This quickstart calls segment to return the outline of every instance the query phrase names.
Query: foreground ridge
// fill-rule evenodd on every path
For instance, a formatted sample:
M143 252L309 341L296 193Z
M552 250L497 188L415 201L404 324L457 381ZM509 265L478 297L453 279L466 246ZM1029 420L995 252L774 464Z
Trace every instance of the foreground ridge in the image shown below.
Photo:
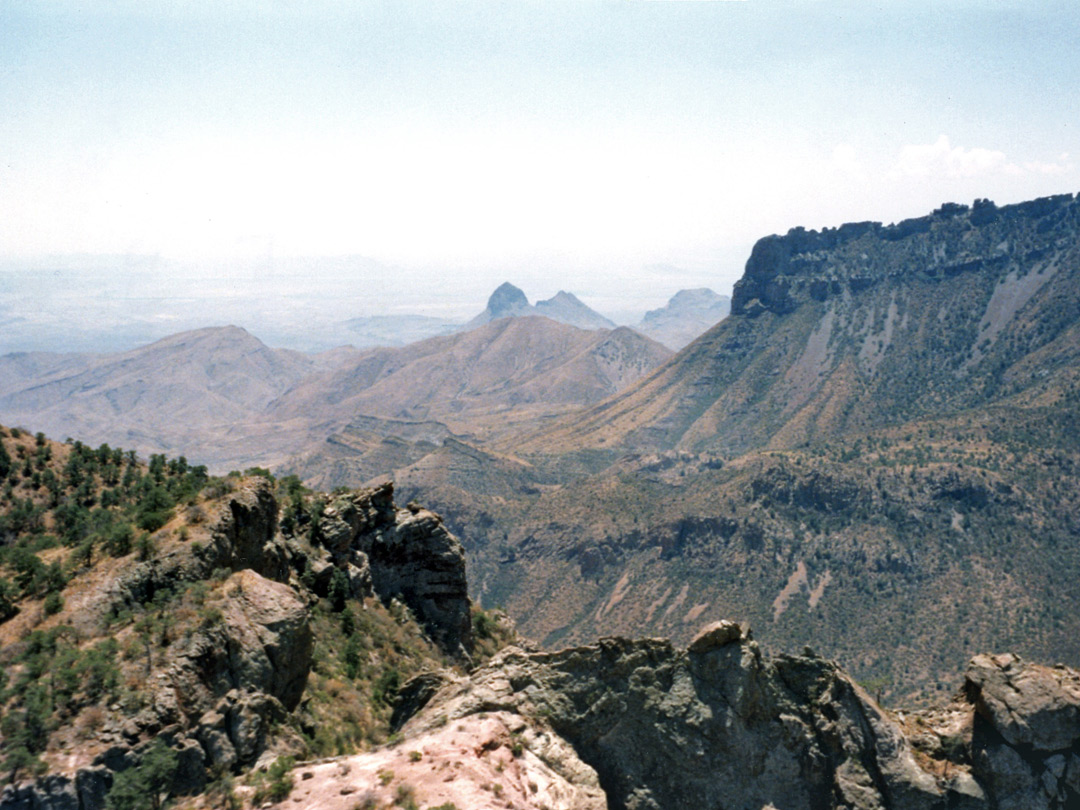
M510 647L468 678L429 674L406 684L402 694L425 706L404 724L398 747L301 770L311 775L297 798L299 808L352 808L341 794L366 787L375 807L403 784L429 805L450 801L459 807L648 808L731 807L762 808L1067 808L1080 800L1080 675L1073 669L1033 665L1009 654L976 656L966 672L963 691L946 707L913 713L887 713L834 663L813 655L765 657L745 627L725 621L706 626L685 650L663 639L604 638L593 644L550 653ZM377 774L391 772L394 785L379 786ZM492 804L493 793L507 803Z

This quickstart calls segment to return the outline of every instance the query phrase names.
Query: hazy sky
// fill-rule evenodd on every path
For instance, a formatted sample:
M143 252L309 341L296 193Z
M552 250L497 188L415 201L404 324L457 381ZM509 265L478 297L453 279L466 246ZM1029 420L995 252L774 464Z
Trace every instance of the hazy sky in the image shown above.
M797 225L820 227L857 219L895 220L926 213L943 202L989 197L1003 203L1080 189L1080 3L1030 0L730 2L241 2L85 2L0 0L0 323L64 315L56 301L84 287L93 314L98 279L153 305L136 313L188 325L200 315L243 322L243 306L257 291L271 310L322 286L331 309L369 315L439 303L451 314L470 314L497 283L510 278L535 299L569 288L601 311L655 307L682 286L707 286L729 293L756 238Z

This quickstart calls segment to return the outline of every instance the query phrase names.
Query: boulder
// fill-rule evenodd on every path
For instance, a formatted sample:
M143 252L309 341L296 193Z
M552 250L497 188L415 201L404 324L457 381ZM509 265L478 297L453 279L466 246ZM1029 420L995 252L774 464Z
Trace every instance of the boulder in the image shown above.
M1052 668L1027 664L1014 654L979 655L972 660L965 675L965 691L979 715L1012 746L1030 746L1037 752L1067 750L1080 739L1080 676L1073 670L1066 668Z

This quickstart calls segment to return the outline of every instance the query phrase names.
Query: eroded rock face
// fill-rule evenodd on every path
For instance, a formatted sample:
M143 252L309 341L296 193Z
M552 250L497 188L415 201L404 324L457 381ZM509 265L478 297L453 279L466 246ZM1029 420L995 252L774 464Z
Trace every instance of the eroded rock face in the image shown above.
M970 730L977 710L974 735L956 737L955 727L921 726L916 748L900 723L881 709L833 663L813 656L764 657L745 629L728 621L706 627L687 650L678 650L665 640L603 639L597 644L551 653L529 653L511 648L467 679L446 678L441 690L402 728L407 741L443 724L490 712L505 712L526 718L531 728L546 728L570 744L581 761L596 771L611 808L753 807L798 808L1063 808L1077 806L1071 760L1080 731L1075 715L1074 672L976 661L969 675L969 692L978 691L980 698L956 706L948 723ZM983 715L999 702L1010 706L1004 728L1029 728L1028 738L1059 746L1040 753L1033 764L1030 743L1011 744L996 731L979 730Z
M415 505L400 510L393 504L393 484L389 484L334 499L318 525L323 543L343 566L353 558L349 555L360 555L369 570L371 587L384 602L397 598L411 610L435 642L449 654L466 658L471 645L471 626L464 551L458 539L448 531L438 515ZM358 578L363 579L363 572L358 568Z
M171 664L151 677L152 690L149 705L119 728L117 744L94 762L116 772L132 765L150 738L164 738L183 756L187 775L178 791L196 793L205 787L207 769L213 767L229 770L253 766L266 749L272 724L281 721L300 703L311 667L313 640L306 606L293 589L246 568L232 575L221 586L220 615L171 649Z
M78 629L93 633L100 632L104 618L119 607L137 609L162 589L174 589L181 583L207 579L215 569L224 568L234 571L250 569L269 579L284 582L289 581L289 551L277 532L278 507L271 483L262 477L253 477L244 480L222 503L209 525L204 541L198 549L193 545L172 549L149 560L132 566L109 585L107 593L90 600L87 610L75 619Z
M203 558L213 561L214 567L227 567L232 570L251 569L269 579L283 582L288 581L288 556L282 543L277 540L278 508L271 482L263 477L256 476L247 479L224 503L211 527L211 543L204 551Z
M232 690L265 693L290 711L297 706L303 693L310 668L313 640L306 607L294 590L283 584L271 581L250 570L244 570L232 575L221 587L225 596L221 621L195 633L177 657L169 676L179 704L188 715L209 711L217 701Z

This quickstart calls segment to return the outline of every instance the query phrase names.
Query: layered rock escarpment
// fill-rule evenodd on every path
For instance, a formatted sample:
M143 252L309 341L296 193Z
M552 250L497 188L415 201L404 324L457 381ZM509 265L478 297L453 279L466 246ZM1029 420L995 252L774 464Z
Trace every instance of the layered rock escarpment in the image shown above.
M551 653L509 649L466 680L447 676L445 684L404 727L404 747L421 749L442 728L487 715L515 730L514 740L543 760L552 734L567 742L576 756L554 755L548 763L570 783L587 788L593 772L611 810L662 810L688 807L917 809L956 808L1061 809L1078 806L1080 770L1080 693L1076 671L1025 664L1014 656L979 656L967 670L964 694L943 711L908 714L885 712L835 664L814 655L766 657L743 627L722 621L706 628L685 651L664 640L602 639L596 644Z
M755 243L743 276L734 287L731 314L787 313L809 299L820 301L866 289L890 278L915 277L931 283L945 278L1014 263L1019 265L1034 263L1063 246L1060 240L1074 238L1080 223L1080 203L1069 193L998 208L991 200L976 200L972 206L948 203L931 214L886 226L878 222L855 222L819 231L793 228L784 236L768 236Z

